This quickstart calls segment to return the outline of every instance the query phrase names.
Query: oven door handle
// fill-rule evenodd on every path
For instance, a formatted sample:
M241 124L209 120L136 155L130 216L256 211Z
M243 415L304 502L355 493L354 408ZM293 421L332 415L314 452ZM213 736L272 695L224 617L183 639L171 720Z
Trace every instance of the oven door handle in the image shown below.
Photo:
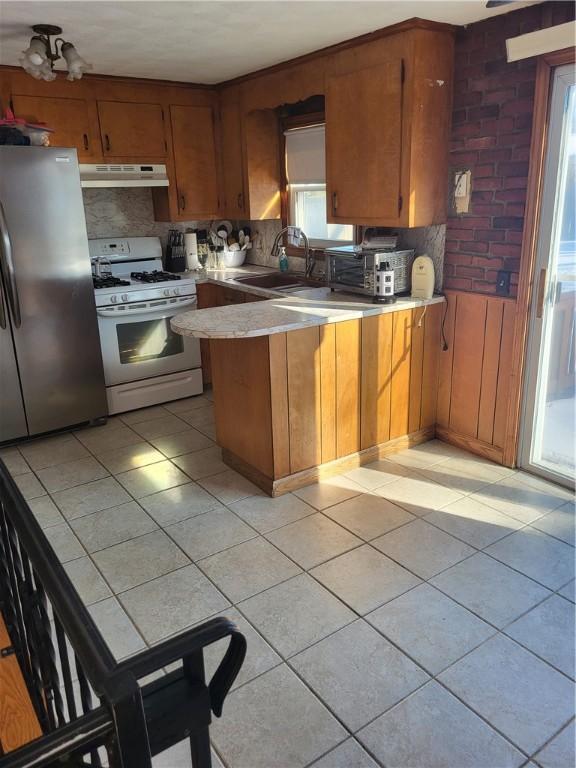
M197 299L179 303L153 306L147 307L143 309L133 310L128 309L122 310L118 307L98 307L97 312L98 316L108 318L125 318L146 315L158 314L159 310L163 314L168 310L172 314L178 314L180 310L189 309L197 304Z

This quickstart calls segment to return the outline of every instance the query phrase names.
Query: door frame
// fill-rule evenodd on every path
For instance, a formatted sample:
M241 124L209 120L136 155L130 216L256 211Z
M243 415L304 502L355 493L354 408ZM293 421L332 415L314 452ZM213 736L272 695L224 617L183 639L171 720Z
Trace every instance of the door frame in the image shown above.
M526 349L526 361L523 387L524 393L522 405L518 452L518 463L525 469L552 481L573 488L574 481L551 469L536 465L531 462L531 450L535 437L535 425L536 399L539 389L539 368L546 350L543 334L546 322L553 322L551 317L546 318L546 304L551 309L545 297L550 293L550 274L549 253L542 252L547 239L551 234L554 216L550 211L550 192L555 196L557 191L556 179L544 178L542 202L546 204L547 210L541 217L534 267L534 280L538 282L538 302L543 310L538 312L539 307L533 303L530 311ZM552 74L553 79L549 102L550 114L548 137L550 141L546 153L544 174L558 165L562 148L560 141L556 146L556 139L562 139L562 118L552 114L553 110L557 110L565 98L567 86L560 81L558 72L563 67L555 67ZM569 81L573 82L573 70L571 65L564 65L570 68ZM546 270L545 276L541 273Z
M510 393L506 423L506 432L503 449L503 465L514 467L517 463L519 447L521 416L526 368L528 335L532 304L536 297L535 268L538 242L540 205L542 197L550 111L550 99L553 74L556 67L574 63L576 59L576 49L572 47L540 56L537 67L526 204L523 232L512 354L512 368L510 384Z

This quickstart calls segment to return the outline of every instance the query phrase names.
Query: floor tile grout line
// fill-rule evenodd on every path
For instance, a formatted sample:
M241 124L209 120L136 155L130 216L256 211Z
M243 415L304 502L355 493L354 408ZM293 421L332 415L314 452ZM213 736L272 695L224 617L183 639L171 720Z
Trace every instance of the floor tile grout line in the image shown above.
M531 611L541 603L538 603L534 606L533 606L526 611L525 613L511 621L510 624L514 623L514 621L516 621L524 615L530 612ZM572 579L570 579L567 583L559 587L554 591L551 592L551 594L556 594L558 593L560 589L562 589L566 586L571 583ZM334 520L327 515L324 516L329 519L331 519L330 520L338 525L339 525L346 530L349 530L345 527L347 526L342 525L338 522ZM548 514L561 506L567 502L564 501L552 510L550 510L544 514ZM504 627L501 629L496 628L496 632L499 633L504 634L504 631L505 627ZM262 537L262 538L266 538L264 534L258 531L256 531L256 535ZM523 527L517 530L524 530L525 528L530 526L530 524L528 523L521 526ZM466 606L463 606L464 609L467 610L474 615L477 615ZM524 649L526 650L529 652L530 652L538 658L541 658L536 654L535 654L529 649ZM226 505L224 505L225 507L235 514L236 514L234 510L230 509L231 508ZM454 600L455 603L460 604L455 600L449 594L448 597L449 599ZM469 542L465 542L463 543L467 544L475 549L477 549L474 545L470 545ZM363 619L371 626L365 617L366 616L361 616L359 617ZM399 649L402 653L410 658L403 649ZM544 534L550 536L550 538L555 538L557 537L552 536L544 531L543 532ZM541 602L543 602L548 599L549 599L550 595L546 596ZM366 493L370 494L370 492L367 488L366 491L362 491L361 493ZM520 573L528 578L532 578L528 576L527 576L520 571L518 572ZM315 510L315 511L323 513L325 511L323 510ZM511 567L505 563L500 563L507 567ZM480 646L476 646L476 648L471 650L470 652L472 652L478 648ZM423 519L423 516L419 516L416 516L416 519L418 519L418 517L420 517L420 519ZM428 580L426 579L422 581L424 582L422 583L428 583ZM406 568L405 567L401 562L399 565L404 568ZM498 561L497 558L491 558L498 562L502 562L500 561ZM248 622L250 625L251 626L252 626L248 619L245 617L244 617ZM367 542L363 540L363 543L365 543L369 544L371 542ZM241 518L240 519L242 520L249 525L251 525ZM505 538L509 535L511 535L511 533L503 537L501 538ZM164 526L160 526L161 529L164 530ZM487 621L481 617L478 617L484 621ZM507 638L515 642L513 638ZM137 499L134 500L138 503L139 503L139 500ZM549 663L542 659L542 660L545 663L549 664ZM452 663L456 663L460 660L456 660L456 661ZM67 519L66 518L66 522L70 525ZM313 511L309 514L314 514L314 511ZM271 533L271 531L267 531L266 533ZM435 585L430 585L432 586L436 589ZM410 589L413 589L417 588L416 586L414 587ZM303 572L307 572L306 568ZM294 576L290 578L296 578L296 576ZM320 586L322 586L326 589L327 588L323 585ZM524 648L525 647L520 644L519 645ZM218 591L222 591L218 588L217 586ZM540 750L544 747L540 747L539 750ZM453 567L454 566L449 566L448 569L451 567ZM243 615L241 611L240 610L241 615L245 616ZM562 729L566 726L562 726L564 727L561 729L559 730L564 730ZM458 537L453 537L456 538L458 541ZM107 508L109 509L113 509L113 507L111 508ZM541 515L542 518L545 515ZM289 523L285 524L287 525L291 524ZM397 528L395 529L391 529L393 530L397 530ZM334 557L337 557L341 555L338 555ZM515 570L517 569L513 569L511 568L511 570ZM535 582L539 584L541 582ZM548 589L550 588L546 587L544 588ZM256 630L254 631L257 631L259 635L260 633ZM492 637L496 636L494 635L490 636ZM557 668L553 667L551 668L555 669ZM427 671L426 669L426 673L429 674ZM470 557L474 555L470 555L469 557ZM240 517L238 514L237 517ZM352 530L351 533L354 533ZM445 530L444 533L447 533ZM446 534L449 535L453 535L451 534ZM483 551L481 550L476 550L479 551ZM285 553L281 553L284 554L286 557ZM329 506L333 506L335 505L331 505ZM507 513L503 513L501 514L505 514ZM410 521L408 522L412 522L414 521ZM279 527L283 527L285 526L281 526ZM399 526L397 527L401 527L403 526ZM272 530L276 530L278 529L274 529ZM374 538L378 538L380 537L376 537ZM492 545L488 545L486 546L490 546ZM435 577L431 577L429 578L433 578ZM268 590L264 590L262 591L266 591ZM410 591L412 590L408 590L406 591ZM405 594L407 593L403 593L401 594ZM266 640L266 642L270 642L268 641ZM256 679L258 678L254 678L252 679ZM500 513L500 510L496 510L499 511ZM429 523L432 524L433 526L433 523ZM561 539L558 540L562 541ZM507 635L504 636L508 637ZM385 639L389 640L388 638ZM91 556L89 555L88 555L89 557ZM531 580L535 581L532 579L531 579ZM440 590L439 590L440 592L442 591ZM231 604L234 605L234 603ZM237 607L237 606L238 605L234 606ZM490 623L488 622L487 622L488 624ZM286 662L287 661L283 662L286 663ZM361 494L356 494L359 495ZM118 506L120 505L115 505ZM76 519L78 518L73 518ZM301 518L304 519L306 518ZM538 530L540 529L535 529ZM358 545L361 546L363 545ZM350 551L352 550L347 550ZM461 562L463 561L458 561ZM312 566L315 567L317 566ZM405 569L408 570L410 569ZM300 575L302 574L297 574ZM313 574L308 574L311 575ZM439 574L434 574L437 575ZM420 578L422 577L417 577ZM276 586L278 585L273 585ZM541 585L544 586L546 585ZM256 593L259 594L261 593ZM568 598L563 598L566 599ZM355 618L354 621L356 620ZM508 626L510 625L505 625ZM379 633L382 634L384 633ZM548 665L551 666L553 665ZM553 738L555 737L550 737Z
M488 557L502 565L519 574L530 580L539 586L543 588L548 590L549 592L554 593L556 588L548 586L542 582L509 564L504 561L500 560L489 552L482 550L482 554ZM563 587L557 587L561 589Z
M503 738L525 757L529 759L530 757L530 753L515 742L483 715L475 709L460 696L441 680L435 678L435 681L446 691L460 702Z
M492 635L484 640L477 646L462 656L458 661L460 661L482 645L498 635L502 635L506 639L512 642L535 657L544 664L568 679L572 684L575 681L568 675L553 665L546 659L540 656L533 650L523 645L513 637L507 634L505 630L517 621L525 616L548 600L550 595L546 596L515 618L501 628L498 628L487 619L479 615L447 593L444 592L435 585L430 584L447 597L451 599L458 605L464 608L496 630ZM458 662L454 662L437 674L442 674Z
M348 732L348 734L343 740L332 746L328 750L324 752L320 755L313 758L312 761L306 763L302 768L313 768L318 762L331 753L342 746L351 739L355 741L362 747L362 746L357 740L352 733ZM380 768L384 768L383 764L380 761L376 760L376 765ZM366 750L371 757L373 756Z
M531 760L536 761L535 759L541 751L542 751L553 741L565 730L571 725L575 718L573 714L548 740L535 751L531 754ZM538 766L542 763L537 762Z
M386 768L383 762L376 757L376 756L366 745L362 744L355 733L351 733L348 737L338 744L332 747L321 755L305 765L304 768L314 768L317 762L325 757L348 741L351 740L369 755L375 763L378 768Z

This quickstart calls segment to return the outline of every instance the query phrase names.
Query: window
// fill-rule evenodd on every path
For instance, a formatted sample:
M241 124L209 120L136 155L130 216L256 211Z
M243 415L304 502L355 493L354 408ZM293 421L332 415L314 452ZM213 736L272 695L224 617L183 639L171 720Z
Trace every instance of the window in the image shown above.
M301 228L306 233L312 246L321 247L338 244L352 243L354 236L353 225L327 223L327 217L325 171L325 129L323 124L301 128L295 128L285 132L286 148L286 169L288 200L289 204L288 223Z

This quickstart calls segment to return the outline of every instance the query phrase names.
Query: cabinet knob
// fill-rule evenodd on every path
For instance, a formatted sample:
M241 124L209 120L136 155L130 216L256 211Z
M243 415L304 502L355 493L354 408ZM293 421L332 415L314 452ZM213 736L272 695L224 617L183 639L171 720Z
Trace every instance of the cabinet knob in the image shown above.
M88 150L89 148L89 143L88 136L85 132L83 135L83 145L85 150Z
M179 206L180 210L184 211L186 206L185 194L179 194Z
M237 197L237 206L241 211L243 208L243 194L241 193L239 193Z
M104 139L105 137L105 147L106 151L110 151L111 149L111 145L110 140L108 134L105 134Z
M338 208L338 194L336 191L332 193L332 205L333 213L337 213L336 212Z

